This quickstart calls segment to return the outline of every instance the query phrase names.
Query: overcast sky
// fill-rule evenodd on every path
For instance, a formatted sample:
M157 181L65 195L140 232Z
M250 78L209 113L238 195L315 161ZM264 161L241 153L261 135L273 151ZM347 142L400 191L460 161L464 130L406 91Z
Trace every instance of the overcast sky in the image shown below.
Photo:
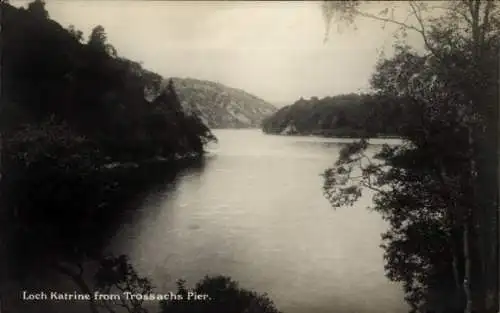
M93 27L100 24L105 28L109 41L118 51L119 55L142 62L145 67L166 77L189 77L216 81L231 87L240 88L277 105L288 104L300 98L318 97L367 90L368 80L378 56L377 51L382 48L390 55L393 40L391 29L383 30L378 22L360 19L357 23L358 30L345 30L339 33L333 28L328 42L324 43L325 26L319 2L249 2L125 1L104 1L46 0L50 17L66 27L72 24L84 33L86 38ZM380 4L373 4L371 9L380 10ZM11 1L16 5L25 5L25 2Z

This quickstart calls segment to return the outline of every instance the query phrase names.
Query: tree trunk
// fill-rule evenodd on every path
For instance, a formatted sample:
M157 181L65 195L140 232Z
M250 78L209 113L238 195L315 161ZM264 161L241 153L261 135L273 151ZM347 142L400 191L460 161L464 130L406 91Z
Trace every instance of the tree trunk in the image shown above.
M491 3L484 5L479 1L469 3L471 18L473 49L473 63L479 74L474 81L481 81L472 96L476 111L482 117L481 126L474 130L475 148L475 159L477 167L477 178L474 184L476 189L475 198L476 205L473 218L477 234L477 244L480 256L476 265L479 271L474 278L474 283L477 287L480 298L479 309L481 313L492 313L499 312L499 286L500 282L499 257L499 219L498 196L500 188L499 165L500 150L499 139L499 72L499 62L493 67L497 70L496 74L490 70L493 64L490 62L499 60L497 50L497 58L492 59L488 57L489 51L485 44L486 33L490 28L489 20L492 8Z
M499 248L498 201L499 180L498 173L499 169L498 162L499 141L498 116L499 112L498 107L498 90L494 85L495 90L487 89L482 91L482 95L478 96L479 112L483 119L482 124L484 128L475 130L475 158L477 166L477 178L475 182L476 197L476 202L477 206L474 211L474 220L478 222L477 229L478 240L477 242L480 253L480 278L482 293L482 305L485 313L494 313L498 311L499 301L499 263L498 252Z
M478 199L477 178L476 147L475 128L470 123L474 124L475 120L469 120L467 128L469 166L468 171L463 174L468 176L466 180L467 184L466 204L461 217L463 228L464 277L463 284L466 304L465 305L464 313L470 313L474 310L481 313L485 313L482 305L484 297L483 278L483 259L484 251L481 244L481 230L479 226L481 223L480 218L485 215L480 212L481 206L477 203ZM473 281L474 287L472 290L471 281Z
M498 163L500 159L500 92L500 50L497 53L497 79L498 77L497 84L496 83L497 89L495 94L496 98L495 105L496 111L494 115L496 119L496 147L497 155L496 159L497 161L496 166L497 178L496 182L497 186L496 207L496 231L497 235L495 247L495 255L497 266L496 291L495 289L496 297L494 305L495 305L498 313L500 313L500 246L500 164Z
M454 294L455 300L454 298L453 305L459 307L462 305L463 295L464 294L463 289L461 285L461 278L459 268L459 257L457 251L453 247L452 252L452 268L454 280L454 285L455 283L454 290L455 290ZM452 247L455 243L451 243Z
M457 253L455 249L453 247L452 250L452 268L455 286L458 291L460 288L460 276L458 258L459 258ZM450 245L454 246L454 243L450 243Z
M465 222L463 228L463 249L465 265L463 284L463 287L466 301L465 306L464 313L472 313L472 308L473 304L470 280L471 276L471 266L470 249L469 242L470 238L469 231L469 226L467 222Z
M496 145L497 155L496 159L497 161L497 169L496 167L497 175L497 181L496 214L496 229L497 233L496 244L496 251L495 255L497 264L498 264L497 269L496 294L496 302L497 312L500 313L500 164L498 163L500 159L500 98L500 50L497 55L498 60L497 69L497 74L498 79L496 97L496 137L497 147Z

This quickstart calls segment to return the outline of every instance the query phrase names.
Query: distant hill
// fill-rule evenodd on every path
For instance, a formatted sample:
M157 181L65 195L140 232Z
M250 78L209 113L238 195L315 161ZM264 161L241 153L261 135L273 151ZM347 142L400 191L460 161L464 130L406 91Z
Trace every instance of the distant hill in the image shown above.
M401 117L400 104L393 99L383 98L372 95L346 94L319 99L315 96L308 100L301 99L290 105L284 106L263 121L262 128L265 133L287 135L314 135L332 137L357 137L368 136L372 137L385 136L397 136L399 124Z
M242 90L229 87L216 82L186 78L180 78L174 77L172 80L176 89L183 108L186 113L195 113L209 128L247 128L260 127L263 120L277 111L277 108L265 101Z

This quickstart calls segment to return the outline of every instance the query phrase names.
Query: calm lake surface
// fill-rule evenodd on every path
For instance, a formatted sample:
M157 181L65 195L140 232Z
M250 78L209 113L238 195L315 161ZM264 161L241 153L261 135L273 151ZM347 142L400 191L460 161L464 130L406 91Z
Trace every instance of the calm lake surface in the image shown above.
M365 209L370 203L370 196L366 195L352 208L348 207L335 211L323 196L321 173L335 161L342 144L350 140L309 137L290 137L266 135L258 130L215 130L220 143L211 145L204 168L184 172L174 182L152 192L130 219L131 223L124 225L112 241L111 250L128 254L142 275L150 276L160 291L174 291L176 279L183 278L191 285L207 274L220 274L232 276L241 286L262 293L267 292L279 308L286 313L330 312L375 313L406 312L401 288L384 278L380 235L387 227L377 213Z

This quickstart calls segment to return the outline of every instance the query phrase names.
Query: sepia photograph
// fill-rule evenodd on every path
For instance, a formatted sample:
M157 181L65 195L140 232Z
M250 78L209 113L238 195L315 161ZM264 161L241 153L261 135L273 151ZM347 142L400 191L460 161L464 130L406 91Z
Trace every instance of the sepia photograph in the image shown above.
M403 1L257 1L107 0L0 0L0 313L500 313L500 198L500 2L495 0Z

